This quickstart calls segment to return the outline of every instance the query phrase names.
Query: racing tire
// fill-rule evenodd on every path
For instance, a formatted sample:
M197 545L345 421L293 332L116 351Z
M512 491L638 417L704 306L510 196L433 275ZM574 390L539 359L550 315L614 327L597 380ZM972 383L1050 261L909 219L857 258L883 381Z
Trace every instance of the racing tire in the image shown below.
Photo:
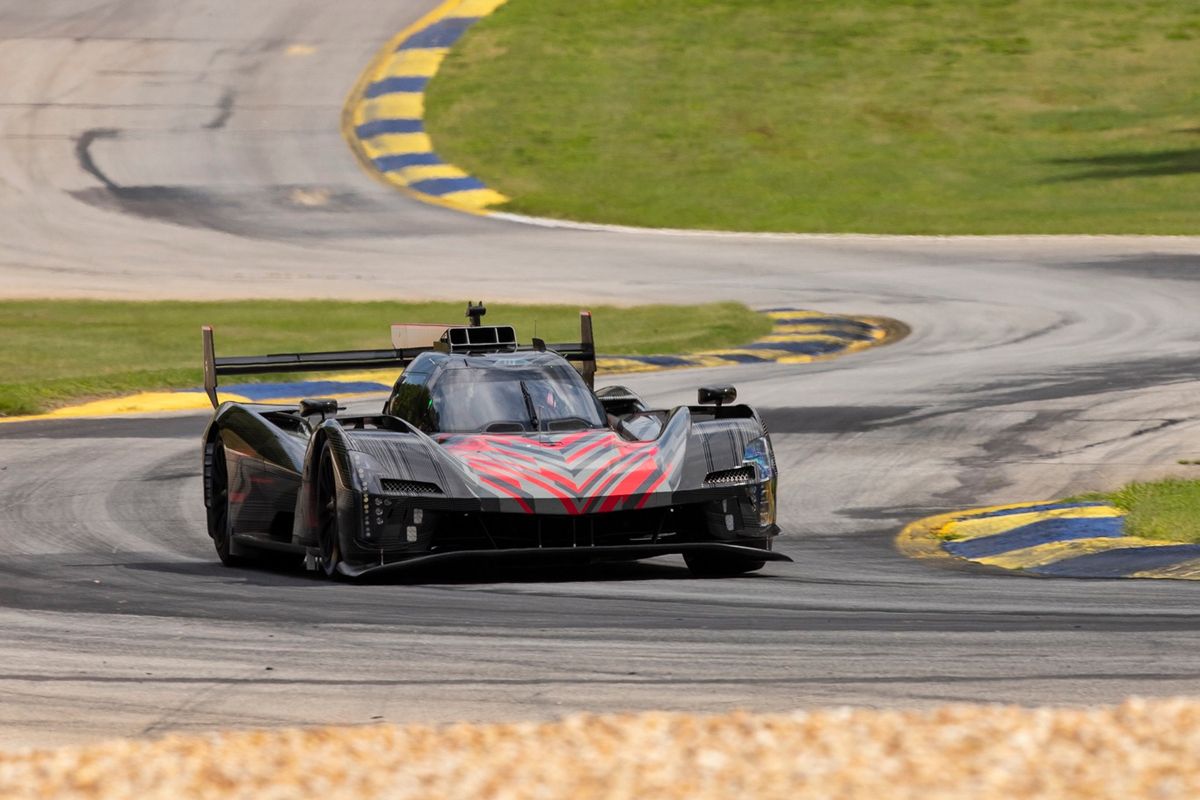
M244 565L245 559L231 552L232 521L229 511L228 469L223 444L218 438L207 444L205 450L206 468L209 484L209 502L207 508L208 531L219 559L224 566L230 567Z
M318 468L317 504L318 516L318 570L327 578L337 578L341 577L338 567L342 559L342 550L337 502L338 486L332 451L327 447L322 453Z
M766 561L738 556L733 556L719 552L690 552L684 554L685 563L694 577L732 577L755 571L765 566Z

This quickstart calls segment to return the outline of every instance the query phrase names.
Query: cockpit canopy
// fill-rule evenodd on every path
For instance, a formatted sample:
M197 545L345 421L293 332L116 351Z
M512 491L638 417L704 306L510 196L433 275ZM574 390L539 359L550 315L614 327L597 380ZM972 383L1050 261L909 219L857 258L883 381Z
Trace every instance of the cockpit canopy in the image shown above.
M478 357L430 354L415 359L398 381L384 411L405 419L427 433L519 433L580 430L606 427L606 417L600 404L576 370L560 357L550 354Z

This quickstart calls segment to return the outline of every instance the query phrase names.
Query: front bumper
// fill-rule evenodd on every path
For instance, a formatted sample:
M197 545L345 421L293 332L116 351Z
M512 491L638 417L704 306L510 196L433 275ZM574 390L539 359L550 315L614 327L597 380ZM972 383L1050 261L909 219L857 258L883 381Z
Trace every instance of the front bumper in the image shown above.
M764 521L748 487L737 487L720 492L706 492L701 497L678 494L663 499L677 501L640 509L575 515L525 514L478 510L478 502L435 498L389 498L366 494L349 506L352 513L360 503L363 511L352 522L359 524L358 535L344 542L342 556L351 571L372 569L397 562L410 563L458 553L503 557L510 553L556 555L584 552L636 558L638 552L653 554L682 553L696 545L725 545L769 550L779 530L772 518Z

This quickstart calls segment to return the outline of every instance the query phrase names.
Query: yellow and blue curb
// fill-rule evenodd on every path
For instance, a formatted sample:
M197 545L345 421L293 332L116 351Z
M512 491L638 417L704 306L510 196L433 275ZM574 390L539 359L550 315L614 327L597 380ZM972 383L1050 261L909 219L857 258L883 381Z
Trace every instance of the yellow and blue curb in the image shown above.
M342 133L366 170L423 201L476 213L509 199L462 169L441 159L434 150L424 122L426 87L454 43L476 22L502 5L506 0L448 0L391 39L369 66L351 91L343 110Z
M789 308L776 308L763 311L774 322L771 333L743 347L712 350L681 356L666 355L600 356L597 365L602 372L638 372L683 367L714 367L763 363L804 363L831 358L854 352L898 338L897 323L881 319L832 315L820 312Z
M685 367L713 367L763 363L804 363L833 358L898 339L907 332L901 324L885 319L842 316L800 309L778 308L764 311L774 323L770 334L742 347L712 350L682 356L664 355L600 356L597 361L598 371L606 373L644 372ZM246 403L294 403L303 398L328 397L350 400L390 391L394 383L381 381L379 371L332 374L317 380L232 384L222 389L221 399ZM210 405L202 387L175 391L148 392L57 409L39 416L0 418L0 423L33 419L111 416L132 413L152 413L206 410Z
M1200 580L1200 544L1186 544L1129 535L1125 530L1125 512L1104 502L1041 502L963 510L920 520L907 526L897 538L897 548L909 557L959 559L991 567L1048 577L1095 578L1166 578Z

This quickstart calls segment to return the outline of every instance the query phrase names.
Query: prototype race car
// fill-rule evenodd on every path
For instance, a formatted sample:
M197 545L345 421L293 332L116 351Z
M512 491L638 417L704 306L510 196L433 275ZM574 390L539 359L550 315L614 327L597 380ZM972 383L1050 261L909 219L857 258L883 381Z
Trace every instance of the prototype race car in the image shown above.
M482 305L468 306L469 326L394 326L392 350L216 358L212 327L203 328L205 389L216 410L203 437L204 493L209 532L221 561L228 565L272 552L304 556L306 565L329 576L359 576L442 560L480 557L580 561L629 560L681 553L695 575L734 575L759 569L769 560L791 560L775 551L777 470L769 435L754 409L734 404L737 392L730 386L700 388L698 405L655 411L621 385L594 391L595 357L590 314L582 311L580 343L518 345L511 326L481 326ZM380 414L343 416L335 399L307 399L292 407L217 401L218 375L396 367L404 368Z

